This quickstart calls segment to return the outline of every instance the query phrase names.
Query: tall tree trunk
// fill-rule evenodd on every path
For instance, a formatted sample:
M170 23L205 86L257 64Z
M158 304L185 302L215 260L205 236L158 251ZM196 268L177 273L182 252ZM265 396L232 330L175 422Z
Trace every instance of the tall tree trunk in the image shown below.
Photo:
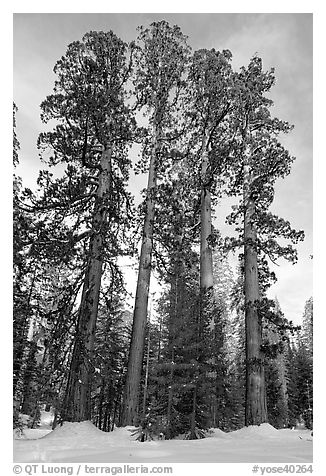
M113 413L111 421L112 423L110 429L109 427L109 431L113 431L115 425L117 412L118 408L120 399L121 401L121 396L119 392L117 390L117 392L114 405Z
M173 398L173 394L174 372L174 348L172 349L171 362L171 367L169 377L168 395L167 416L167 422L165 436L166 439L171 439L172 437L172 414Z
M196 359L199 366L203 363L203 359L201 345L201 338L203 334L203 326L207 319L212 295L213 285L213 268L212 249L209 242L212 232L211 203L211 194L207 185L209 181L209 163L207 146L208 138L206 132L202 142L201 153L201 231L200 254L200 301L199 314L197 318L197 326L196 333L194 337L196 345ZM190 439L197 439L196 431L198 408L198 380L196 375L193 393L192 411L190 421ZM211 328L214 324L213 318L210 320Z
M111 148L107 148L103 151L100 163L101 168L95 203L92 230L89 248L88 266L85 275L77 326L77 331L74 345L66 394L63 416L63 420L70 421L82 421L91 419L90 397L93 369L93 354L96 324L100 291L103 261L103 250L105 230L111 187Z
M97 425L99 429L103 430L103 425L104 427L103 420L103 405L105 397L105 380L106 379L102 378L100 393L98 401L98 423Z
M175 329L177 317L178 295L178 280L179 272L181 275L181 266L180 253L177 253L175 257L174 266L174 272L172 277L171 286L171 301L169 317L169 330L168 339L171 355L171 366L169 375L168 386L168 392L167 419L166 432L165 436L167 440L172 438L172 416L173 394L174 375L175 357L175 344L176 334ZM178 247L180 244L178 241Z
M193 389L193 391L192 412L190 418L190 430L189 439L192 440L197 439L196 430L196 426L197 406L197 395L198 387L196 382Z
M144 388L143 395L142 416L142 423L143 425L146 419L147 395L148 391L149 366L150 350L150 324L148 327L148 334L147 351L146 362L145 375Z
M146 208L143 233L135 301L132 334L129 354L128 367L124 395L123 417L122 418L124 425L137 425L139 397L139 390L141 374L144 346L145 331L147 319L148 298L150 282L153 239L153 228L155 208L155 200L153 196L156 187L157 177L156 167L157 139L157 132L155 130L149 170L146 203Z
M109 431L110 425L110 417L111 405L108 403L106 403L105 406L105 411L103 420L102 431Z
M244 170L244 204L245 208L244 221L244 281L245 303L246 348L246 396L245 425L259 425L264 422L267 422L267 409L265 387L265 381L263 355L261 350L262 338L262 325L258 310L258 306L260 297L258 275L258 268L256 244L256 233L253 221L255 210L255 204L251 196L251 176L249 167L246 163Z
M203 140L201 155L201 179L202 183L201 192L201 233L200 256L200 287L203 292L213 287L213 269L212 250L208 241L211 235L212 231L211 204L211 194L207 186L209 167L207 144L207 137L205 136Z
M29 348L28 355L26 359L26 366L24 374L23 389L23 399L21 407L21 411L23 414L32 415L35 408L36 397L37 391L37 384L36 380L37 376L37 364L36 360L37 350L37 341L33 335L29 344Z
M282 402L284 406L284 414L283 416L285 425L288 426L289 418L288 400L287 385L286 368L285 366L284 355L283 353L279 355L278 354L277 360L276 358L278 369L278 374L279 380L281 383L280 391L281 395Z

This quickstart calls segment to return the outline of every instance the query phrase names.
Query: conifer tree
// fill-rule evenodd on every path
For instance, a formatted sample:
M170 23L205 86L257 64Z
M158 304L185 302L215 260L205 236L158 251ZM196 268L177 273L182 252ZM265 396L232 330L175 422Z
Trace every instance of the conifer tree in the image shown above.
M136 95L139 107L148 112L148 136L145 140L143 148L143 157L139 167L143 169L148 161L148 182L144 207L144 220L134 312L133 327L124 400L124 424L135 424L138 418L139 388L143 355L145 331L147 317L148 295L150 282L153 242L153 224L155 220L155 196L158 179L163 175L166 167L164 154L165 144L172 141L177 122L173 114L176 110L177 101L188 53L188 48L185 37L178 26L171 27L166 21L154 23L147 29L141 27L139 31L137 56L135 60L136 70L134 82Z
M29 254L31 244L35 238L32 220L30 216L22 209L21 204L23 200L22 179L14 174L13 187L13 319L13 379L14 413L14 426L17 426L19 422L18 414L21 408L21 404L24 398L24 392L27 387L25 380L25 371L30 350L29 347L28 334L33 313L35 289L37 271L35 268L35 260ZM20 145L16 133L16 113L18 109L14 102L13 107L13 164L15 169L19 163L19 154Z
M196 201L196 196L193 192L191 182L186 180L187 175L182 161L169 167L163 180L157 185L156 198L156 218L153 231L154 240L153 255L153 260L160 282L165 284L166 290L160 300L159 312L160 316L159 345L157 363L152 365L151 381L156 383L157 387L150 401L150 419L155 415L156 424L168 439L189 428L189 403L186 409L182 403L186 390L191 388L194 371L194 366L188 359L194 357L188 353L185 359L185 349L190 346L194 349L192 341L193 336L196 331L193 320L197 308L198 290L198 265L196 253L191 250L191 245L197 234L197 226L193 226L194 221L198 220L198 215L194 217L193 208Z
M287 391L288 413L288 426L294 428L299 420L298 397L298 379L296 359L296 348L293 341L287 341L285 344L285 350L284 352L286 368L286 383Z
M292 229L289 222L274 215L268 211L274 197L274 184L277 178L283 178L290 173L291 165L294 159L279 141L279 134L288 132L292 129L289 124L271 116L269 109L273 102L266 96L275 81L274 71L263 72L261 58L255 56L251 60L247 68L242 67L235 80L235 97L238 103L233 121L235 129L233 170L236 178L230 193L242 193L241 205L237 207L231 215L230 222L235 223L241 222L243 228L238 228L240 235L238 243L244 247L244 283L246 330L246 425L256 425L267 421L267 414L262 342L262 320L263 284L259 275L259 261L264 271L268 258L273 262L280 257L296 262L296 251L291 245L281 246L276 239L280 236L295 243L303 237L303 232L297 232Z
M14 311L13 334L14 339L13 343L14 347L13 352L13 383L14 405L14 424L18 422L18 411L19 403L17 402L16 389L18 381L19 370L22 364L22 360L25 344L27 329L28 314L21 309L23 303L22 299L18 302L18 294L20 285L20 281L24 272L20 271L23 266L23 260L21 253L23 247L22 242L22 233L25 229L21 226L24 216L20 213L17 205L21 182L14 174L13 189L13 236L14 240L13 244L14 286L14 303L13 301ZM20 146L16 132L16 118L17 106L13 102L13 164L15 168L19 162L18 153Z
M234 347L237 343L235 339L233 323L232 322L232 298L231 291L235 284L232 270L229 264L227 256L223 253L221 247L215 246L213 254L214 288L213 296L215 301L214 320L211 326L213 332L212 339L212 358L214 377L215 382L212 403L212 421L211 426L220 428L224 431L230 429L230 420L233 416L234 411L231 393L231 378L230 367L234 364L233 357Z
M302 343L306 347L308 355L312 358L313 354L313 298L311 297L306 302L303 316L302 321L302 327L300 335Z
M229 361L228 372L230 392L229 404L232 412L228 424L230 429L236 429L244 427L245 417L245 392L246 380L245 382L246 367L245 356L246 358L245 345L245 320L244 303L243 280L243 267L240 262L237 268L235 281L230 291L230 307L232 314L227 334L229 346Z
M92 399L93 411L92 409L93 420L98 427L104 431L111 431L121 422L122 400L122 396L126 373L127 365L127 355L130 338L130 325L124 321L124 310L123 301L125 294L121 278L116 274L107 289L102 288L102 297L99 308L96 339L95 344L95 352L96 356L94 361L95 371Z
M62 178L53 180L49 173L42 172L38 181L44 193L34 206L36 210L51 212L51 228L43 239L55 241L60 250L61 259L71 260L78 253L84 278L64 407L62 413L63 420L80 421L90 418L90 396L93 371L93 358L95 333L102 274L106 266L113 266L117 256L123 252L120 239L129 217L125 210L131 200L125 189L130 162L127 156L127 147L131 140L133 127L133 118L125 100L126 92L125 86L130 74L131 64L128 60L127 45L112 32L89 32L81 40L70 44L65 55L57 63L54 70L57 76L54 93L41 104L44 123L52 119L58 121L54 130L40 135L39 144L40 149L49 149L52 153L49 160L50 165L67 164Z
M216 237L212 225L212 195L220 195L218 179L225 167L225 141L228 133L227 118L231 105L231 83L232 71L230 63L231 53L227 50L220 51L203 49L195 52L191 59L187 81L187 89L185 97L185 113L190 125L190 131L188 137L189 160L197 176L194 181L199 193L200 223L200 310L197 320L197 329L194 338L198 340L196 358L200 366L207 364L205 353L200 343L214 326L214 322L217 318L218 310L213 295L213 266L212 251ZM193 416L197 411L197 393L199 389L196 384L193 390ZM194 426L191 431L191 438L195 438L195 431Z
M204 294L213 287L213 271L212 248L214 241L212 223L212 194L220 194L218 183L218 178L223 169L225 151L222 145L226 138L227 120L231 105L231 97L232 71L230 62L232 54L227 50L220 51L210 50L199 50L194 53L191 60L187 82L185 113L190 123L189 141L191 145L194 170L198 171L197 184L200 190L201 256L201 289Z
M290 325L289 328L287 322L282 312L279 303L277 299L274 300L275 305L273 311L273 322L264 320L263 343L265 351L265 366L266 382L267 406L269 421L274 427L279 428L287 427L289 418L288 413L288 399L286 375L286 368L285 355L286 343L289 339L289 331L294 332ZM270 352L266 352L267 348Z
M313 357L313 341L312 337L313 325L313 299L311 298L306 302L302 321L302 327L298 334L295 358L295 364L297 372L296 386L297 388L297 400L296 398L298 416L297 416L298 420L303 420L307 428L312 429L313 425Z

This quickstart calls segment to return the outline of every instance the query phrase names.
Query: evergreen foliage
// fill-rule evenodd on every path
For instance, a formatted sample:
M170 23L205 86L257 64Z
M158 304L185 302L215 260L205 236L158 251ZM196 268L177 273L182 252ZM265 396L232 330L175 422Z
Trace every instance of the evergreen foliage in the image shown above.
M231 68L232 52L201 49L192 53L180 28L163 21L139 28L137 40L128 45L111 32L87 32L81 40L72 42L54 68L56 78L54 90L41 104L41 119L53 128L39 135L38 145L45 168L39 172L36 191L24 188L22 180L14 174L13 193L14 255L14 349L13 372L14 396L14 426L22 429L21 414L28 415L30 427L37 426L42 410L51 408L54 414L53 426L62 421L92 420L102 431L112 431L115 426L136 425L133 436L141 442L159 438L204 438L212 427L228 431L267 421L278 429L304 422L307 428L312 428L313 299L306 301L301 330L286 319L276 299L268 299L268 289L277 277L268 267L281 257L295 263L298 257L294 245L304 238L303 232L292 229L290 222L271 213L276 181L289 175L294 158L281 143L282 134L290 133L292 125L271 116L272 102L268 95L275 81L274 70L264 71L261 58L255 56L237 72ZM141 240L139 271L133 317L128 310L121 257L134 258ZM130 147L140 143L141 153L134 172L148 175L148 184L137 211L127 185L132 165ZM227 195L239 199L227 221L236 233L224 239L213 225L217 202ZM13 106L13 166L19 164L19 141L15 131L17 107ZM160 282L161 293L148 310L152 271ZM235 276L229 263L229 252L239 252L239 265Z

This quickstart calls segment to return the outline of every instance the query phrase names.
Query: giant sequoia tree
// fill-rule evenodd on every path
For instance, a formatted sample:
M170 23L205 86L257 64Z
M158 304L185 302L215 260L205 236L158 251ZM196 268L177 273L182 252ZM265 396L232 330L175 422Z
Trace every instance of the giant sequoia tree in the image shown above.
M188 316L189 324L192 328L194 371L189 384L190 405L191 411L190 438L200 437L208 419L203 418L203 414L207 414L207 402L203 403L209 377L210 363L213 357L209 353L210 330L214 327L214 316L217 312L213 296L213 267L212 252L214 237L212 222L212 195L220 192L216 182L225 165L223 144L225 140L227 128L227 117L230 107L230 98L232 69L230 63L231 55L229 51L202 50L194 52L190 60L185 90L182 96L182 107L185 130L180 139L176 156L184 161L180 162L185 171L180 177L179 187L185 191L190 186L193 193L185 192L188 196L185 205L180 203L178 213L181 220L174 216L176 223L180 221L178 227L185 236L182 241L189 240L200 245L200 269L198 302L192 316ZM192 210L192 220L197 222L191 226L189 219L189 205ZM184 229L179 225L184 224L187 215L188 224ZM193 231L198 235L198 229L200 238L194 240ZM175 281L180 277L180 264ZM196 199L188 202L192 195ZM191 248L191 241L187 246Z
M231 107L231 97L232 71L230 62L231 54L227 49L221 52L213 50L200 50L195 52L192 58L187 79L186 113L190 118L190 142L196 163L194 164L200 189L200 222L201 226L200 257L200 285L203 293L213 287L212 241L212 192L216 192L216 186L217 178L222 172L224 150L222 145L225 140L225 129L223 125Z
M93 354L97 314L102 275L105 265L113 267L117 256L122 251L119 239L124 227L125 214L123 209L130 200L123 183L128 179L129 160L127 156L127 145L131 138L133 120L125 101L125 84L129 77L130 69L127 46L112 32L89 32L82 40L70 44L66 54L57 63L54 70L57 76L54 93L42 103L42 116L44 121L57 120L57 124L53 131L41 134L38 146L51 150L50 165L67 164L63 178L52 181L48 174L41 198L36 205L37 210L52 210L54 223L65 224L62 240L71 259L79 246L84 278L66 394L62 417L71 421L90 419L90 395L93 371ZM58 232L52 229L54 239Z
M277 179L285 177L290 171L293 158L280 142L279 134L288 132L292 129L288 123L272 117L269 110L273 102L266 95L270 90L275 80L273 70L264 72L262 68L262 60L258 57L253 57L247 68L243 67L237 75L235 83L235 98L238 102L233 120L235 129L233 170L236 178L230 192L242 194L241 203L230 216L230 223L238 223L238 230L240 234L239 244L244 247L244 285L246 332L246 425L255 425L267 421L267 414L264 369L264 354L262 346L262 321L267 307L263 304L268 259L274 262L277 258L281 257L296 262L296 251L291 245L281 246L277 240L279 236L295 242L303 238L303 232L297 232L292 229L289 222L272 214L269 209L274 197L274 184Z
M166 167L164 151L166 144L171 142L171 132L176 126L176 119L173 114L176 110L176 104L187 57L188 48L186 44L186 39L178 26L171 27L166 21L152 24L149 29L141 28L138 39L138 53L136 57L135 93L137 97L139 107L148 114L148 133L143 148L142 169L148 168L148 182L145 203L144 220L137 285L134 312L133 327L125 392L124 411L124 424L135 424L137 420L137 411L139 396L139 389L147 315L148 295L150 282L153 241L153 225L155 218L155 196L158 178L163 174Z

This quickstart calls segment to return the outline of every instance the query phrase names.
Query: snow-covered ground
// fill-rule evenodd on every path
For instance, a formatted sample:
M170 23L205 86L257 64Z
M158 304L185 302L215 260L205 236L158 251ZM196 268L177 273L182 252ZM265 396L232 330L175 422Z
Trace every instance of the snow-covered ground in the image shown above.
M218 429L214 429L210 437L200 440L174 440L141 442L135 441L131 431L133 427L118 428L109 433L102 432L89 421L79 423L66 423L52 431L47 427L25 430L22 438L14 440L14 462L34 463L39 462L49 463L56 462L83 463L87 462L108 463L159 463L163 462L178 463L241 463L249 462L260 463L264 462L307 463L312 463L312 438L309 430L294 430L286 429L278 430L267 424L243 428L234 432L226 433Z

